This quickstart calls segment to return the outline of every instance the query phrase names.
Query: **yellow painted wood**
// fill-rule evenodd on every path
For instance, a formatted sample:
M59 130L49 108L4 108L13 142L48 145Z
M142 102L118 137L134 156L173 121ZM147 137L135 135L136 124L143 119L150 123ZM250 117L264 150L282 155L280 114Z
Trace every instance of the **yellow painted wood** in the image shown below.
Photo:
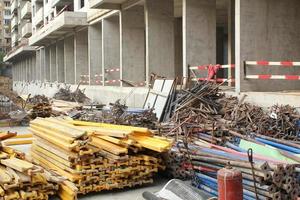
M28 129L36 135L48 141L53 144L58 146L64 149L69 150L75 149L78 144L74 143L70 144L63 141L55 137L48 135L42 133L32 128L30 128Z
M29 170L34 168L34 165L31 163L27 162L27 161L16 158L8 158L10 159L5 159L1 160L1 164L5 165L6 166L16 170L20 172L25 172Z
M103 149L116 155L123 154L123 153L127 154L128 152L127 148L124 148L114 144L106 141L102 139L96 137L92 137L92 141L89 143L92 145L98 147L98 148Z
M103 123L89 122L81 121L73 120L75 121L70 121L68 122L78 126L88 126L99 127L111 129L116 130L123 130L136 132L140 133L151 134L151 131L149 129L145 128L136 127L130 126L120 125L116 125Z
M10 183L12 182L12 178L13 178L7 171L5 167L1 166L0 167L0 184Z
M32 133L28 133L26 134L19 134L14 137L11 138L32 138L33 136L33 134Z
M30 128L32 128L28 130L30 130L33 129L40 132L42 134L43 134L54 137L68 143L73 143L75 140L75 138L69 137L61 133L55 131L51 131L50 129L45 128L31 124L30 123Z
M127 138L129 134L133 133L133 131L127 130L118 130L107 128L98 127L86 126L78 126L82 129L85 130L93 135L98 135L109 136L119 138Z
M41 165L49 169L51 169L56 171L61 175L65 177L71 181L76 181L82 179L82 176L77 174L72 174L65 171L55 165L47 160L41 157L33 152L31 152L32 157L38 161L40 165Z
M32 145L32 150L33 150L46 155L46 156L50 157L58 162L62 163L63 164L68 167L73 167L71 166L75 165L66 160L58 156L58 155L51 152L43 148L36 145Z
M32 144L32 139L26 139L22 140L7 140L2 142L3 145L8 146L19 145Z
M52 144L45 140L36 136L34 136L35 138L34 144L40 147L48 150L65 159L66 160L70 160L68 161L75 160L78 156L78 154L74 152L64 149Z
M87 134L85 131L79 130L76 128L70 128L72 127L62 125L58 123L48 121L41 119L38 118L30 122L30 124L34 125L51 130L52 131L63 134L64 135L69 137L76 138L76 139L82 137Z

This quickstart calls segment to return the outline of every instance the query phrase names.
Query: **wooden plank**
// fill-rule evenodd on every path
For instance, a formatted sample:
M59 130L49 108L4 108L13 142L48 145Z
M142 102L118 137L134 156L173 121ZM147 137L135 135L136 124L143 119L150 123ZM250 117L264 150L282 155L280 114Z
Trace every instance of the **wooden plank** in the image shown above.
M102 139L96 137L92 137L92 142L91 140L90 144L97 147L101 149L103 149L116 155L125 154L129 153L128 152L128 149L123 147L121 147L112 143L106 141Z
M25 172L29 170L34 168L34 165L33 164L23 160L16 158L8 158L10 159L5 159L1 160L1 164L2 164L9 167L14 169L20 172Z
M38 118L29 123L40 127L45 128L50 130L67 136L73 138L77 139L78 138L82 137L87 134L85 131L79 130L75 128L72 128L68 126L64 126L64 125L52 122L46 120L42 120Z

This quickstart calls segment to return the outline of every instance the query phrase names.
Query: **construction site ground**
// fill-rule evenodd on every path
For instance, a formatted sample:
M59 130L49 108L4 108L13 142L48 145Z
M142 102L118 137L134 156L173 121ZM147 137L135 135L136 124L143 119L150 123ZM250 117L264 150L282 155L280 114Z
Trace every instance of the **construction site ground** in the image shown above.
M163 188L163 187L168 181L168 179L162 176L156 176L153 184L147 186L134 188L125 189L121 190L107 191L97 193L93 193L85 195L81 197L79 195L79 200L143 200L142 193L145 191L156 192ZM19 126L21 127L0 127L0 131L4 131L17 132L19 135L29 133L27 127L23 127ZM18 145L16 146L12 146L16 149L26 153L29 153L30 147L30 145ZM58 198L51 198L54 200L58 200Z

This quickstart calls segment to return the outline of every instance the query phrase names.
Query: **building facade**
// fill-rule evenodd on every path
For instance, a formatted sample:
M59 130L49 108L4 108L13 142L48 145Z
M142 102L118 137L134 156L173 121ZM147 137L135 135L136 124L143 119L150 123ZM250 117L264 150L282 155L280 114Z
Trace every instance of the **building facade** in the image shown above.
M226 80L237 92L250 91L267 91L300 90L300 84L295 80L300 73L300 67L283 67L278 65L268 68L263 68L258 66L248 67L246 61L281 61L281 65L291 66L292 61L300 61L300 13L296 12L300 6L300 2L296 0L275 0L271 2L267 0L113 0L34 0L30 1L18 0L12 0L11 4L12 20L11 24L12 46L12 51L6 55L5 60L11 62L13 66L13 77L16 91L26 91L31 94L42 93L52 96L63 83L74 85L80 84L86 89L86 93L93 99L106 103L118 98L126 97L130 94L130 101L135 106L140 105L148 91L147 86L153 73L168 78L197 76L205 77L207 72L200 72L201 67L196 67L196 72L192 71L190 66L199 66L211 64L222 64L228 66L217 73L222 81ZM257 74L268 74L257 77L271 80L252 79ZM265 66L271 62L258 62L258 64ZM129 85L143 86L133 90ZM270 74L277 76L278 80L271 78ZM287 80L280 79L279 75L284 75Z
M11 47L11 38L10 21L11 17L10 8L10 1L8 0L1 0L0 3L0 51L3 57L10 49Z

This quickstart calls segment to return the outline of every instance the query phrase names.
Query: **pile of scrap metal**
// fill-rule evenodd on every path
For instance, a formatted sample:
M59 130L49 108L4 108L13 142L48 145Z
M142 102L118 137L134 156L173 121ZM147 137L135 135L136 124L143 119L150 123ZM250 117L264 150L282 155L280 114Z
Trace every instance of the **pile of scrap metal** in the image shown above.
M0 162L0 199L36 199L45 200L49 199L50 195L56 194L59 188L59 184L65 180L45 170L39 166L31 163L25 156L24 153L20 152L9 147L0 146L0 153L1 157ZM17 134L8 132L8 133L0 133L0 139L2 142L9 138L13 137Z
M115 102L110 104L110 108L106 109L96 110L98 109L89 109L77 110L71 114L73 119L76 119L84 121L97 122L108 123L113 124L126 125L138 127L145 127L154 130L157 126L157 118L155 114L152 109L130 109L125 105L120 103L120 99Z
M46 96L42 95L36 95L32 97L29 96L27 100L27 104L26 108L29 109L29 115L31 119L34 119L38 117L48 117L53 116L52 107L49 100Z
M54 99L60 100L74 102L83 103L85 104L90 103L90 99L84 94L84 90L80 90L79 87L81 85L77 85L79 86L72 92L70 88L72 86L67 86L64 88L60 88L58 92L54 95Z
M0 124L4 126L13 125L25 124L28 123L29 119L27 116L27 114L24 109L26 102L14 92L6 90L2 91L0 91Z
M166 158L169 171L172 176L183 179L191 179L195 180L195 185L199 188L217 196L217 189L216 174L219 169L229 165L241 171L243 176L244 199L295 199L299 194L299 181L298 176L300 160L299 141L299 115L294 108L287 106L274 106L269 110L265 110L259 107L244 102L245 96L239 100L234 97L227 97L219 92L218 86L210 82L200 82L189 90L182 90L177 96L176 100L172 103L173 109L173 114L169 122L161 129L165 135L176 139L177 143L173 147ZM253 150L253 155L248 155L248 149Z
M177 95L177 97L172 104L172 117L163 128L165 128L165 134L170 135L184 135L186 130L217 130L230 130L237 131L244 135L255 134L260 134L282 139L297 141L299 140L299 125L300 115L295 109L288 105L281 106L275 105L268 110L264 110L263 108L248 103L244 103L246 96L244 96L239 100L235 97L228 97L219 92L219 87L215 83L209 82L198 82L192 89L186 90L182 89Z
M77 199L77 195L84 194L95 191L109 190L119 188L132 187L153 182L152 176L160 169L164 169L163 163L160 157L162 152L167 152L172 145L172 142L164 138L155 137L149 129L126 126L87 122L58 118L38 118L30 122L30 129L35 139L32 146L31 155L34 161L47 169L55 171L62 176L68 179L68 184L62 184L59 193L60 198L64 200Z

